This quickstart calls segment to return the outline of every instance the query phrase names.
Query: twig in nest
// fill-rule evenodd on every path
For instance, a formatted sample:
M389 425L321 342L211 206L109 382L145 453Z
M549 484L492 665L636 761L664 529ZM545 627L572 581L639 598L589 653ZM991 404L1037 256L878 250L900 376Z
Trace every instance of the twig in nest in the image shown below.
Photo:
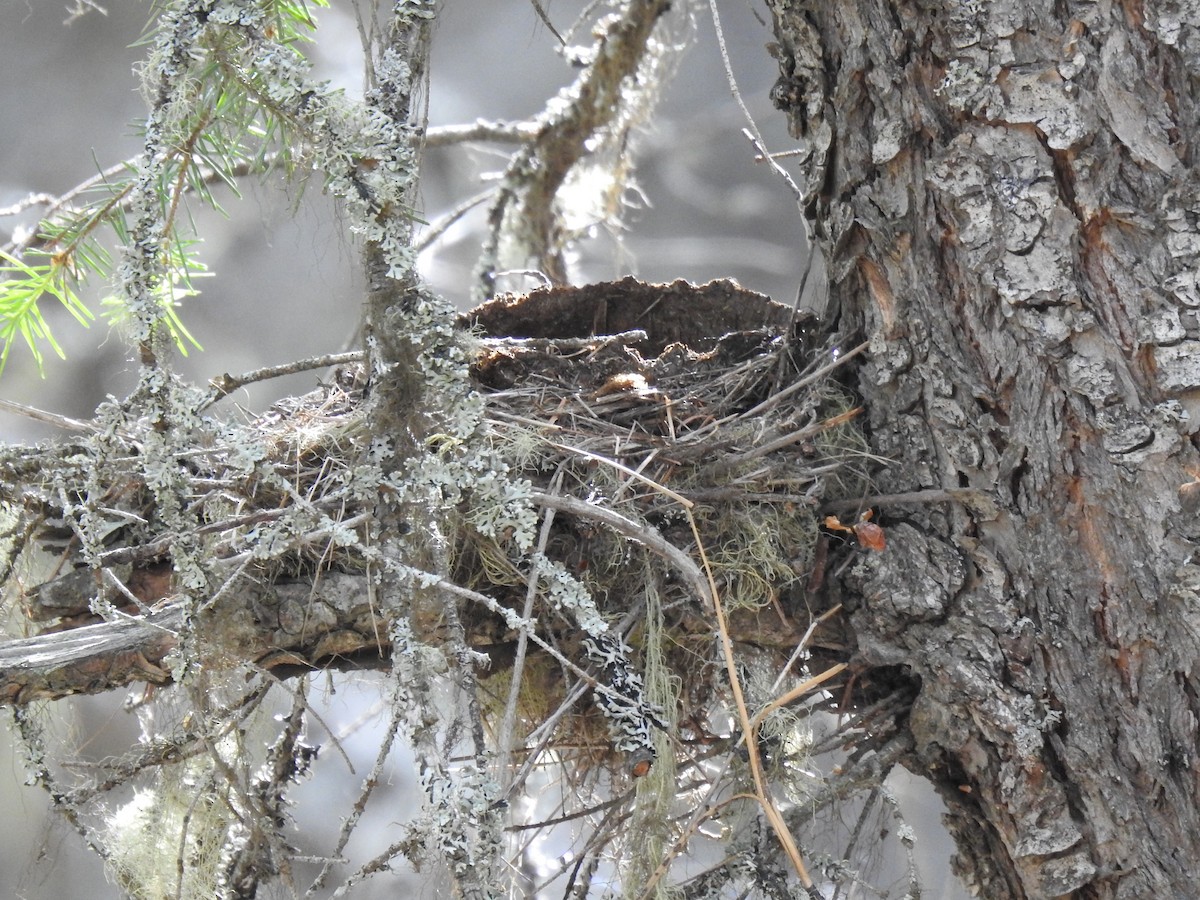
M507 763L512 755L512 738L515 728L522 679L528 645L528 636L523 631L519 633L511 669L511 683L497 739L497 745L501 760ZM538 579L536 573L531 573L528 581L525 599L521 615L526 621L533 618L533 608L537 593ZM543 519L536 548L537 553L544 555L554 521L554 507L548 507ZM501 791L507 787L507 782L512 773L510 766L506 764L501 766ZM562 472L560 468L551 484L551 490L556 492L562 480Z
M812 385L866 350L870 344L867 340L846 352L840 354L833 361L791 384L787 387L773 394L761 403L737 417L743 419L753 419L779 404L784 399Z
M707 592L698 592L702 597L706 593L711 602L710 608L715 614L727 674L747 751L755 789L754 796L770 823L806 890L813 891L814 885L795 842L770 796L758 748L757 729L766 714L789 703L845 669L845 664L836 665L790 690L752 718L746 705L730 635L717 587L698 526L691 512L692 502L616 461L563 445L556 445L561 449L582 454L615 467L676 500L687 517L701 561L703 572L677 548L651 530L636 524L614 512L573 498L536 494L535 501L581 516L589 516L607 524L675 562L693 583L707 581ZM687 564L676 562L682 556Z
M773 438L739 454L727 457L720 462L718 471L731 469L748 461L770 455L786 447L800 442L820 432L846 423L863 411L860 406L825 420Z
M690 511L685 509L712 595L726 671L747 750L749 765L754 782L756 799L776 834L786 854L791 861L804 888L811 893L816 889L803 860L802 856L785 822L775 806L768 790L757 740L757 725L751 718L746 705L726 619L710 564L695 520ZM835 673L831 671L821 675L821 680Z

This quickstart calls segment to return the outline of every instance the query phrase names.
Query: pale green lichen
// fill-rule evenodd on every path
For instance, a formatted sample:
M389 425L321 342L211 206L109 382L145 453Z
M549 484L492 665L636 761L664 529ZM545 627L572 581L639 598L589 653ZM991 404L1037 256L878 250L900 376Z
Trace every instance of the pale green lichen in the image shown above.
M429 768L422 773L421 779L429 804L429 817L434 827L429 830L428 847L430 858L445 860L460 880L478 881L481 875L500 854L503 846L500 829L494 812L499 795L499 784L484 771L472 763L466 763L447 770ZM498 885L492 885L489 894L500 895L504 893Z
M163 897L197 900L230 895L221 889L222 861L245 840L245 829L239 826L248 811L221 775L214 759L204 754L162 772L152 789L137 788L132 799L112 812L107 821L105 843L110 852L108 871L133 900L158 900ZM224 741L221 752L227 756L237 752L237 748Z

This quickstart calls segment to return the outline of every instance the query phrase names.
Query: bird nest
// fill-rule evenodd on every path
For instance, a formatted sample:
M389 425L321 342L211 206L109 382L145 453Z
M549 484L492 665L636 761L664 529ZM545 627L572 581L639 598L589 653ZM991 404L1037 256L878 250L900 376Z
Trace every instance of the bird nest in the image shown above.
M528 296L498 298L468 313L465 321L483 337L471 373L486 396L491 435L502 457L535 485L540 499L554 510L553 523L542 535L544 551L578 578L634 647L659 656L678 693L674 711L693 739L706 740L722 667L714 640L713 598L701 599L658 542L705 566L732 640L744 643L774 679L795 662L797 647L830 661L846 659L848 640L835 621L813 627L827 610L811 590L821 581L822 503L864 494L867 458L851 394L836 381L837 350L817 337L812 319L732 283L651 285L627 279L616 283L538 291ZM506 602L519 608L527 579L497 544L468 533L457 557L456 578L479 591L507 591ZM556 667L547 663L543 697L537 692L527 723L534 728L567 693ZM581 724L567 742L584 753L605 754L606 738ZM501 631L491 636L490 651L501 681L515 634ZM599 511L616 512L626 525L616 525Z
M461 597L454 624L476 655L480 720L519 770L511 784L525 785L533 764L551 759L572 774L575 806L626 811L594 828L589 858L599 859L629 815L630 787L611 805L614 787L634 775L667 805L646 827L661 833L684 764L699 782L720 780L702 762L723 753L737 779L745 778L747 756L757 784L769 765L787 782L788 754L830 752L854 735L876 745L891 737L904 697L888 696L818 741L792 704L803 694L805 679L841 670L854 648L822 587L829 533L823 507L865 495L869 462L852 395L836 378L849 356L790 309L730 283L651 285L626 281L499 298L466 314L459 325L471 336L471 378L486 403L481 435L541 516L533 553L583 585L602 623L609 663L599 662L577 611L567 611L504 529L482 528L467 507L450 511L449 570L441 597ZM23 550L50 560L49 573L9 608L10 630L37 635L0 644L0 703L106 690L134 680L168 684L197 659L207 676L227 670L231 721L280 676L321 669L382 668L390 664L390 633L375 601L369 571L380 482L359 482L374 445L362 369L351 364L319 388L235 429L202 415L168 475L178 482L168 495L148 484L154 426L116 404L80 427L79 441L0 454L0 488L10 512L7 583ZM638 693L637 714L657 725L640 756L621 747L604 696ZM883 765L858 750L842 777L794 805L795 815L813 817ZM204 716L185 716L167 741L176 759L202 752ZM112 776L118 785L146 766L139 764ZM202 411L228 387L220 386L193 408ZM155 497L177 497L177 508L164 510ZM202 605L179 602L183 585Z
M843 660L847 641L833 622L814 634L810 627L825 612L809 590L821 580L821 504L862 494L865 489L865 445L855 425L852 398L835 378L838 358L791 309L730 283L652 285L630 280L499 298L468 313L462 322L477 338L471 375L486 398L488 438L513 475L531 481L537 502L554 513L538 549L578 578L627 641L644 650L646 609L658 610L668 667L683 687L678 713L701 727L713 690L713 597L702 598L672 559L705 564L732 638L785 659L805 637L812 652ZM268 667L344 665L386 661L375 612L353 582L365 569L351 541L337 541L336 529L364 530L372 512L368 500L354 498L355 459L362 430L362 373L351 365L318 390L280 405L253 423L259 446L245 457L198 448L187 462L184 503L197 527L182 535L153 505L134 428L91 426L86 441L12 454L2 463L5 493L23 509L11 533L53 555L52 577L23 593L20 619L50 633L96 624L107 615L169 616L183 548L232 573L220 590L250 611L207 633L228 655ZM453 575L456 583L520 610L529 578L511 548L462 522L455 545ZM43 671L9 671L1 694L10 701L90 690L89 675L52 670L80 662L67 656ZM518 639L501 615L471 615L467 622L471 644L491 656L493 672L503 673ZM108 666L109 687L131 679L167 679L161 657L172 648L158 621L153 652L139 646L128 668ZM268 526L290 538L286 552L263 553L257 541ZM550 616L546 628L570 652L572 624ZM595 738L588 751L602 754L607 739ZM83 565L83 546L98 565Z

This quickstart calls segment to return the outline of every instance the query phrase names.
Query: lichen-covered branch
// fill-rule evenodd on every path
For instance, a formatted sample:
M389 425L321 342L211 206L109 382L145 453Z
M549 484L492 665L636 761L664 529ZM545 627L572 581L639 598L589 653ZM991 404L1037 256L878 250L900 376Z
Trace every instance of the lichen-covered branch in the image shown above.
M559 194L572 174L579 178L588 161L612 184L608 191L619 196L625 178L628 133L652 106L663 80L668 39L654 31L671 5L667 0L624 0L616 13L601 22L592 57L575 83L551 103L536 122L536 135L513 157L489 214L490 236L481 258L479 276L481 297L493 296L498 271L537 268L555 284L569 283L563 252L571 235ZM569 210L571 215L578 219L579 210Z

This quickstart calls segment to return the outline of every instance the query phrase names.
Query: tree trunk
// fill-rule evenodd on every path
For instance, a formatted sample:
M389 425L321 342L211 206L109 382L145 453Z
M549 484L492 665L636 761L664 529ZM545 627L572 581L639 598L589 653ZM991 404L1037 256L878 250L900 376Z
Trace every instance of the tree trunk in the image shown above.
M847 578L862 666L906 666L923 684L908 721L917 747L906 764L934 780L947 803L960 874L985 897L1194 897L1200 858L1197 722L1200 711L1200 564L1193 563L1200 484L1194 420L1200 395L1200 203L1194 135L1200 132L1200 31L1171 3L1126 3L839 0L828 5L772 0L781 72L773 97L811 153L807 208L829 267L832 311L871 340L870 360L856 373L876 452L890 460L877 484L880 494L921 491L937 501L880 506L890 546L860 563Z

